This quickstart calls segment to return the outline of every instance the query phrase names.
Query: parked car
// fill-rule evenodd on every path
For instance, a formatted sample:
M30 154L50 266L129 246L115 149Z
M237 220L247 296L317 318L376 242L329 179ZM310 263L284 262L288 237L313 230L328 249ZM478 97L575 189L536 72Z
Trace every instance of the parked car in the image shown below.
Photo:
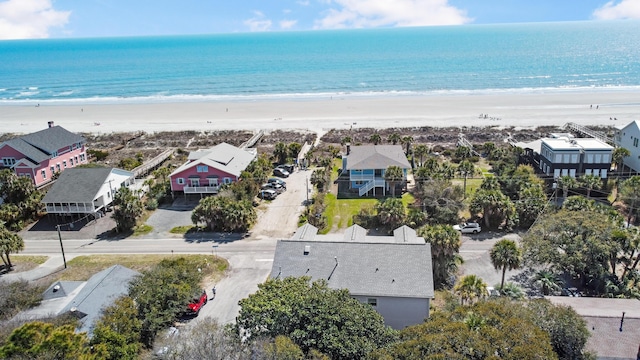
M561 296L577 297L581 297L581 295L577 288L573 287L569 287L571 288L562 288L561 291Z
M474 222L467 222L469 223L464 223L457 225L453 226L454 230L460 231L462 233L471 233L475 234L481 232L481 228L479 224Z
M185 312L185 315L190 316L198 316L199 313L201 309L208 301L206 290L204 290L198 295L194 296L194 299L187 306L187 308Z
M279 184L286 189L286 182L284 180L277 178L269 178L268 181L268 183L275 183Z
M261 199L268 200L273 200L277 197L278 193L275 190L271 189L263 189L265 190L261 190L259 195Z
M294 171L295 166L292 164L281 164L276 167L284 170L290 173L293 173Z
M282 168L275 168L273 171L273 175L275 176L282 177L286 178L287 177L291 174L290 173Z
M277 191L279 193L281 193L285 191L286 189L281 185L277 183L266 183L261 186L262 191L263 190L270 189Z

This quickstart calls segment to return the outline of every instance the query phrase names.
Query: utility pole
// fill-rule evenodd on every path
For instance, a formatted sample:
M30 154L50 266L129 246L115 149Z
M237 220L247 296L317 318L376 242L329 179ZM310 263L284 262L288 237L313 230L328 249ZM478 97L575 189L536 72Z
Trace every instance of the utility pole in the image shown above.
M65 270L67 267L67 265L62 241L60 229L60 224L56 225L56 226L59 238L60 245L62 253L64 265Z
M306 203L305 203L308 208L309 204L309 184L308 177L305 178L306 190Z

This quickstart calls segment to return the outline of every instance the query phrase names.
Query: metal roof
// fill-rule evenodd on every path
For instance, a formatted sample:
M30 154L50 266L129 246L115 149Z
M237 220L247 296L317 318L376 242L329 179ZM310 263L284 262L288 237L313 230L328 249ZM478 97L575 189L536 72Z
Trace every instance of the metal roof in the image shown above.
M173 176L187 169L200 165L207 165L232 175L238 177L246 168L256 156L255 152L242 149L226 143L221 143L207 150L200 150L190 153L188 159L190 161L184 164L172 172L170 176Z

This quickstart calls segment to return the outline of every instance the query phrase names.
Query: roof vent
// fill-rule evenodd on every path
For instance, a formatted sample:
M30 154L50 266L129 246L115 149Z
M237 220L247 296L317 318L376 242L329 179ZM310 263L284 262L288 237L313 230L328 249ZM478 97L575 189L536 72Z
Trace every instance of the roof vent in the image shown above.
M308 255L310 252L310 245L305 245L304 251L304 255Z

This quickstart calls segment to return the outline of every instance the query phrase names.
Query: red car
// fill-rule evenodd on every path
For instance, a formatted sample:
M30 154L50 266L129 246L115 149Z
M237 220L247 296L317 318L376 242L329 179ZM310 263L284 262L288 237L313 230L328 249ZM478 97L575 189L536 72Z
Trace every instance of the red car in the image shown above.
M194 297L193 301L188 304L186 312L185 312L187 316L198 316L199 312L201 309L208 301L206 290L203 290L203 291L199 297L198 296Z

